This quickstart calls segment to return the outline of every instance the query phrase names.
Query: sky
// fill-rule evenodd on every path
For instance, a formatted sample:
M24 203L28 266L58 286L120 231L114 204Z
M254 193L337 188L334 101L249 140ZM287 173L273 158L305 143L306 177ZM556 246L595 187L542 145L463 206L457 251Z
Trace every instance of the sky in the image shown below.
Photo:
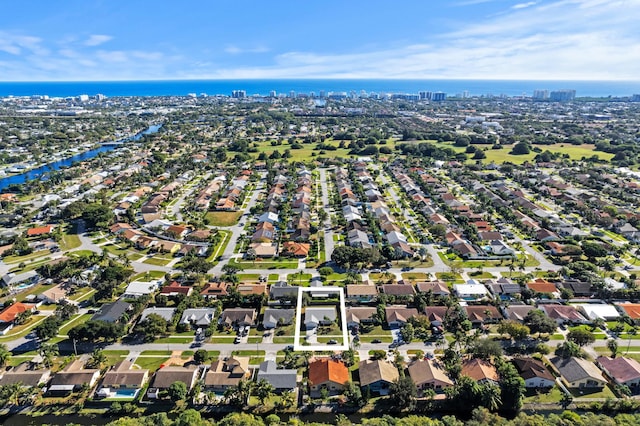
M0 18L0 81L64 81L200 79L382 78L409 79L640 80L640 0L311 0L186 0L176 1L110 0L4 1Z

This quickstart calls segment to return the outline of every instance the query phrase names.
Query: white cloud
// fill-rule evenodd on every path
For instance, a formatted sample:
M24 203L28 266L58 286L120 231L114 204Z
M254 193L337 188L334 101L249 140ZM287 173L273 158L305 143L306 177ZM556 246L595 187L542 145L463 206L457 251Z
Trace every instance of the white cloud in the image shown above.
M113 37L108 35L91 35L84 43L85 46L93 47L94 46L98 46L107 42L113 39Z
M515 10L528 8L529 7L536 5L538 3L535 1L532 1L524 3L519 3L515 5L514 4L511 8Z
M270 50L266 47L262 46L258 46L249 48L242 48L234 45L230 45L223 50L227 53L235 55L237 54L254 53L264 53L269 51Z

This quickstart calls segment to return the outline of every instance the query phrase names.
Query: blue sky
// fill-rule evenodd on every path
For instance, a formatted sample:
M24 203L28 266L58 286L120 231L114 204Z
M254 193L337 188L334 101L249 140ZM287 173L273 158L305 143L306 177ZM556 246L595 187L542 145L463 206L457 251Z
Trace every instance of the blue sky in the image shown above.
M387 78L640 80L640 0L394 0L325 0L319 1L265 0L183 0L179 2L131 0L124 1L100 0L34 0L3 2L0 18L0 81L202 79L291 78Z

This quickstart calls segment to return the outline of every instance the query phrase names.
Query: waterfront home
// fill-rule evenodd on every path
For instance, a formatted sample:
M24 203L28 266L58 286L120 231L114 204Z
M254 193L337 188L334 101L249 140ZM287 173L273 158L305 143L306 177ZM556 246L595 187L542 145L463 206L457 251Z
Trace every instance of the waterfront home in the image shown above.
M388 395L391 384L399 379L399 373L397 368L390 362L383 360L364 360L359 362L359 373L360 385L363 389L367 389L372 394L383 396Z
M122 360L110 368L105 374L96 396L107 398L111 397L135 399L141 389L145 384L149 378L149 370L145 369L132 369L133 363L127 360Z
M276 362L272 360L261 362L257 374L257 381L264 380L273 386L276 393L281 393L287 391L293 391L297 385L297 369L278 369Z
M35 363L29 362L24 362L17 366L5 371L4 369L0 370L0 386L6 386L18 384L23 388L32 387L37 387L45 383L49 380L51 373L50 369L39 369Z
M607 381L598 368L592 362L576 357L563 358L559 357L555 357L550 360L569 388L574 388L599 389L604 387L607 383Z
M549 388L555 386L555 377L551 374L542 361L534 358L527 357L523 358L514 358L512 361L518 372L523 379L527 388Z
M249 357L235 357L231 356L225 360L220 359L212 362L205 376L204 383L206 389L215 392L223 392L230 387L237 386L243 380L251 379L251 371L249 368Z
M449 378L443 365L436 360L424 359L416 359L409 364L408 369L408 373L416 386L420 394L429 388L439 392L446 388L454 385L453 381Z
M602 370L618 385L624 385L635 391L637 391L640 387L640 363L634 359L622 356L619 356L612 358L605 356L599 356L596 361Z
M287 325L291 324L295 316L295 309L288 309L266 308L264 312L263 319L263 327L266 329L271 329L275 328L279 325Z
M174 382L182 382L186 384L187 390L191 390L199 376L200 369L196 365L182 366L169 365L169 366L161 367L155 374L153 381L147 392L147 397L150 399L158 399L165 393Z
M344 390L350 379L349 371L343 362L334 360L329 358L317 358L309 363L308 372L308 380L310 389L310 393L312 397L316 398L321 396L321 389L324 388L328 390L331 395L339 394Z
M84 386L91 388L94 386L100 376L100 369L84 369L84 361L79 359L71 362L65 368L54 375L47 392L54 395L63 394L67 394L80 389Z

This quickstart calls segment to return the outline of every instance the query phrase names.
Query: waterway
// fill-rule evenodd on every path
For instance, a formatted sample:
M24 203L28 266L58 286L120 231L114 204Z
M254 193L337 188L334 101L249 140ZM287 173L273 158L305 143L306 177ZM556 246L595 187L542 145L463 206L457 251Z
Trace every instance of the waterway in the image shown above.
M13 184L22 184L30 180L41 178L48 172L59 170L70 166L76 162L85 161L96 157L98 154L111 151L121 146L122 143L140 140L145 135L155 133L160 129L161 125L152 125L147 130L126 138L110 143L103 143L100 147L74 155L70 157L53 162L30 170L23 173L10 176L0 179L0 191Z

